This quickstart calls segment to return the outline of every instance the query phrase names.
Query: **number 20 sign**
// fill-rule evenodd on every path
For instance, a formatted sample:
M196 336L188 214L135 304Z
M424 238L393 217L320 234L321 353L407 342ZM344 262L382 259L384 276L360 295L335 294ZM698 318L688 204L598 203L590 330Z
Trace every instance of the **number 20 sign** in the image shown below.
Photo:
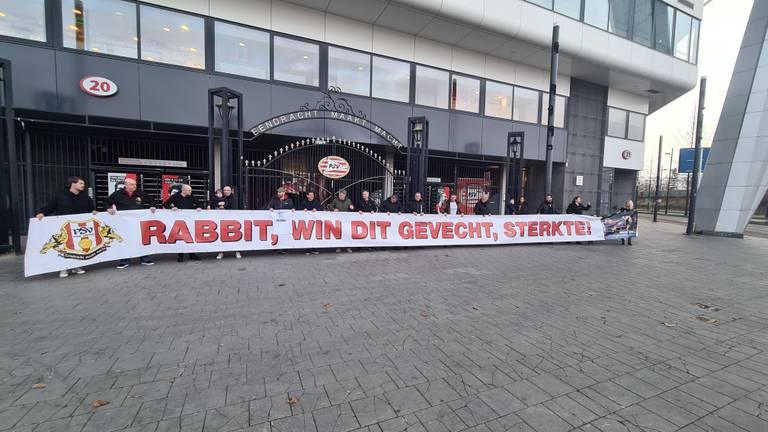
M118 89L117 84L107 78L95 76L86 76L80 82L80 87L82 91L90 95L100 97L108 97L117 93Z

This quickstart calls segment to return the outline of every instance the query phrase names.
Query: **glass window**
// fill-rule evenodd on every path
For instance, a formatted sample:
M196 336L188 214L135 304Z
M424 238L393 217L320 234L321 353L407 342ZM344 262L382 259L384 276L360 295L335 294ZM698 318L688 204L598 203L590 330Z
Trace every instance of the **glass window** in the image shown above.
M270 46L268 33L239 26L223 23L215 22L215 71L263 79L269 79Z
M410 86L410 70L411 68L409 63L380 57L373 57L373 75L372 96L374 97L404 102L409 102Z
M472 112L476 113L479 112L479 106L480 80L456 75L453 75L451 81L451 109Z
M631 140L644 141L644 137L645 115L638 113L633 112L629 112L628 119L627 138Z
M506 119L511 119L512 115L513 86L505 84L490 81L486 81L485 102L485 115L488 116Z
M565 115L567 100L564 96L556 95L554 117L553 122L553 126L559 128L565 128ZM542 93L541 110L541 124L546 126L548 121L548 113L549 93Z
M584 7L584 22L591 25L605 30L607 27L609 7L608 0L585 0Z
M370 68L371 60L370 55L363 53L333 47L329 47L328 52L328 84L329 88L336 88L342 92L366 96L370 96L370 76L371 72Z
M653 39L652 35L653 31L653 13L652 0L635 0L634 13L633 40L646 46L652 46Z
M446 109L448 108L448 100L449 72L422 66L416 66L416 91L415 100L416 104Z
M515 87L514 91L513 112L513 120L521 121L531 123L537 123L539 118L538 114L539 110L539 92L535 90L532 90L520 87Z
M289 82L312 86L319 86L319 46L314 44L291 39L275 36L274 39L274 79Z
M554 10L559 13L568 16L577 20L579 20L581 16L581 0L554 0Z
M656 0L655 5L654 17L655 39L655 48L660 51L668 53L671 53L672 41L672 33L674 18L674 9L662 2Z
M8 36L39 41L46 41L46 31L45 0L0 0L0 35Z
M698 50L700 21L694 18L692 24L691 38L691 42L690 63L696 64L697 62Z
M63 43L65 47L134 58L138 56L137 42L136 7L135 3L118 0L62 0Z
M552 0L526 0L530 3L536 4L543 7L550 9L552 8Z
M630 0L610 0L609 19L609 23L608 30L612 33L625 37L629 36L630 27L631 7Z
M675 57L688 61L689 60L691 28L692 20L691 16L677 11L676 15L675 32L675 51Z
M205 69L204 19L162 9L141 5L140 9L141 31L141 59L146 60L201 69Z
M607 134L614 137L625 138L626 136L627 112L623 110L611 107L609 107L608 124L608 129Z

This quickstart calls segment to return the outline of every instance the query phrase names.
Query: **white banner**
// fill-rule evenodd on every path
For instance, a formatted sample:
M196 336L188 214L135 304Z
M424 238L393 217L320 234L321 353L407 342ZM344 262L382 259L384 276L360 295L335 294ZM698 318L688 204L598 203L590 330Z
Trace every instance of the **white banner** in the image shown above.
M307 248L478 245L604 240L603 224L597 217L570 215L469 216L370 214L332 212L280 211L184 210L180 211L160 210L153 214L148 210L120 211L113 215L106 213L46 217L42 221L30 218L25 259L25 277L108 261L154 254L189 252L211 252Z

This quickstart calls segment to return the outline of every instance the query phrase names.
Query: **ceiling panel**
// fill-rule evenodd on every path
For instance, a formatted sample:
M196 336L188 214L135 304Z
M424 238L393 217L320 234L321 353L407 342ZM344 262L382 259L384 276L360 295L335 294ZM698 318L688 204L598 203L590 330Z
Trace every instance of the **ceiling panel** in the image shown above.
M417 34L428 24L432 21L433 17L429 15L410 9L401 6L390 4L385 9L376 22L377 25L410 34Z
M302 6L324 11L326 10L331 1L332 0L286 0L286 1Z
M450 44L455 44L467 36L472 30L472 28L462 25L444 19L436 18L426 25L418 35L425 38L431 39Z
M387 2L383 0L331 0L330 4L327 9L327 12L369 23L374 23L387 6Z
M490 33L479 30L473 30L463 39L456 44L460 47L484 53L489 53L504 45L508 40Z

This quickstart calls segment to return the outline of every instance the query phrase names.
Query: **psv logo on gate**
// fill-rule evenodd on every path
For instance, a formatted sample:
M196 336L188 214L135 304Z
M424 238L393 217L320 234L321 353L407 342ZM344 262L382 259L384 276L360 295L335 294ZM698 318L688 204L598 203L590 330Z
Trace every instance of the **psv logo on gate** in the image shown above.
M87 94L98 97L108 97L117 93L118 89L117 84L107 78L96 76L87 76L80 80L80 89Z
M318 169L320 173L326 177L333 179L339 179L344 177L350 172L350 165L348 161L341 157L337 156L328 156L321 159L318 164Z

